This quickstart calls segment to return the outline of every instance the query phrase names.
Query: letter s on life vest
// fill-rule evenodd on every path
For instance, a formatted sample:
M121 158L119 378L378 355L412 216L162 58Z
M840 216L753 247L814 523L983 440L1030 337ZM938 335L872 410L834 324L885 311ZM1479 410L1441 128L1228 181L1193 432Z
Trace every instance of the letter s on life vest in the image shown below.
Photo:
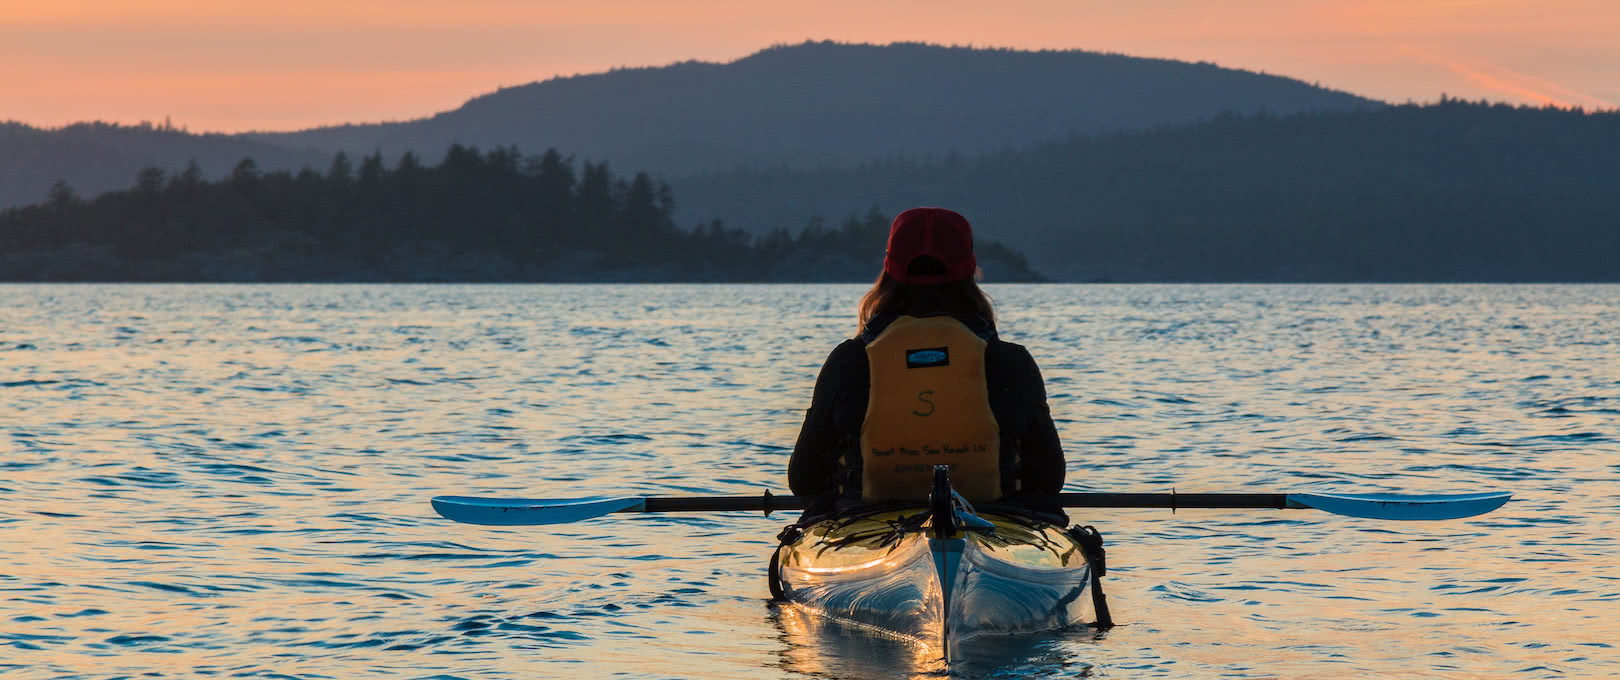
M934 403L929 399L933 394L933 390L926 390L918 393L917 398L919 402L927 405L927 411L912 410L913 415L925 417L933 414L935 407Z
M891 499L926 500L932 488L931 464L949 464L953 487L971 502L993 502L1001 497L999 425L990 406L984 356L989 342L950 316L919 317L901 316L866 344L870 378L867 405L860 441L864 465L861 474L861 496L870 502ZM877 453L891 450L901 454L897 460Z

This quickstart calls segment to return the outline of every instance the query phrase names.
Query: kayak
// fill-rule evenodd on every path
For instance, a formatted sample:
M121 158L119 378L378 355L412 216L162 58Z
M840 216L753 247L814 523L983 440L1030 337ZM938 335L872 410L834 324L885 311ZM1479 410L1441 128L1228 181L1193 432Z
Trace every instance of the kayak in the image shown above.
M818 616L938 648L949 657L953 648L975 638L1059 630L1099 619L1089 589L1096 587L1083 532L1067 530L1034 514L989 511L977 513L961 502L943 514L924 504L908 507L887 506L847 511L787 532L770 569L773 592L779 599Z

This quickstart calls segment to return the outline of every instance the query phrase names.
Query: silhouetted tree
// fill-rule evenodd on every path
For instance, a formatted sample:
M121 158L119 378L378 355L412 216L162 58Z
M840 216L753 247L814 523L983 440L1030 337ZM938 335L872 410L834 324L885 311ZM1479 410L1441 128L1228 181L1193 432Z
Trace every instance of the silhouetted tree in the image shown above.
M200 166L195 160L190 160L182 172L176 175L171 181L175 186L186 189L191 189L199 186L203 183L204 179L202 170Z
M137 173L135 188L142 196L154 197L162 190L166 173L163 169L154 167L145 167Z
M71 207L79 202L78 196L71 186L64 180L57 180L48 191L47 205L54 209L61 210Z
M245 158L236 164L230 174L229 179L232 184L240 188L245 188L255 183L259 176L258 165L250 158Z
M374 153L363 158L359 174L359 181L367 186L379 184L386 171L384 165L382 156L380 151L375 151Z
M583 244L590 247L618 246L623 244L618 240L621 234L615 232L614 216L618 211L618 204L614 192L615 181L605 162L597 164L585 162L582 169L577 198L577 214L584 234Z
M345 152L339 150L333 157L326 175L327 180L335 184L345 184L353 180L353 171L352 164Z

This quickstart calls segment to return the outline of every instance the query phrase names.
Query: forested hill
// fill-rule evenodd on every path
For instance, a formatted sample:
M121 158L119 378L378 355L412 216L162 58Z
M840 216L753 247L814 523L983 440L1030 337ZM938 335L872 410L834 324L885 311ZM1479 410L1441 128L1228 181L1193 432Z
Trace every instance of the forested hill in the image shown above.
M88 195L123 188L136 171L149 165L176 172L195 160L210 179L220 177L240 158L252 156L265 171L325 167L336 150L361 155L381 150L391 164L404 151L432 152L456 143L481 147L566 148L582 156L671 178L702 170L786 166L802 169L904 155L980 152L1114 130L1139 129L1206 119L1224 111L1283 113L1381 107L1380 103L1286 78L1195 63L1078 51L1027 51L948 47L917 44L871 45L809 43L771 48L730 63L689 62L568 77L499 90L432 117L396 123L343 125L299 132L235 135L193 134L160 126L119 126L91 123L51 131L0 122L0 208L41 201L51 184L61 179Z
M1092 137L985 155L874 163L848 170L734 172L682 179L674 184L684 213L721 217L733 224L771 226L775 215L839 215L865 205L948 205L969 215L977 229L1031 255L1034 266L1057 280L1187 281L1620 281L1620 114L1508 107L1450 100L1436 105L1288 116L1229 116L1187 127Z
M672 177L696 171L784 165L801 169L900 155L949 152L974 153L1114 130L1142 129L1209 118L1223 111L1285 113L1379 107L1380 103L1286 78L1195 63L1078 51L1027 51L906 44L880 45L820 43L773 47L731 63L690 62L561 78L510 88L473 99L458 109L410 122L323 128L295 133L251 135L283 146L396 154L409 149L437 149L453 142L489 147L513 144L526 148L564 147L585 156Z
M832 228L808 219L800 229L757 236L712 222L692 231L675 227L671 190L644 173L621 180L604 163L577 165L554 150L528 158L508 147L486 153L454 145L439 165L426 167L408 152L392 167L377 153L354 162L340 152L326 171L264 172L251 160L240 161L225 180L210 183L196 164L175 175L153 167L138 172L134 188L83 199L63 182L52 188L47 203L0 211L0 281L871 281L880 266L889 220L875 209ZM979 258L990 281L1040 281L1021 256L991 241L980 241Z

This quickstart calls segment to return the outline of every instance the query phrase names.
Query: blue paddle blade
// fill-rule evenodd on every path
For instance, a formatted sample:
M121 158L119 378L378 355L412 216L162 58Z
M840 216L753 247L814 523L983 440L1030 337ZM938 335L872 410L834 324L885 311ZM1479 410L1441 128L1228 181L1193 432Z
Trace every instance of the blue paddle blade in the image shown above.
M432 506L442 517L464 523L497 526L516 526L570 523L617 512L640 511L644 503L642 497L594 497L567 499L524 499L442 496L431 499Z
M1380 493L1368 494L1291 493L1285 497L1290 508L1311 508L1335 514L1354 517L1389 520L1443 520L1469 517L1489 512L1504 505L1512 496L1508 491L1449 495L1395 494Z

